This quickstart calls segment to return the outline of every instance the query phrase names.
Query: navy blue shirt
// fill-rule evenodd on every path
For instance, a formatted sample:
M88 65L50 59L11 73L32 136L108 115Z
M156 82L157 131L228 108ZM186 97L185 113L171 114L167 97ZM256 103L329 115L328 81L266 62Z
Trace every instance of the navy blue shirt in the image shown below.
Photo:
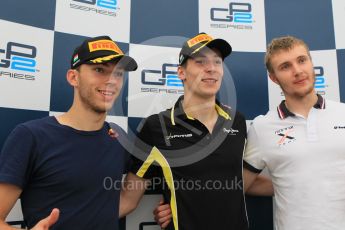
M118 210L122 176L126 169L128 158L116 135L109 135L109 124L105 123L102 129L95 131L81 131L59 124L54 116L31 121L18 125L9 136L0 155L0 182L14 184L22 189L21 200L24 218L29 228L33 227L39 220L48 216L53 208L60 208L60 217L57 223L50 229L93 229L114 230L118 229ZM120 136L126 134L117 126L117 132Z

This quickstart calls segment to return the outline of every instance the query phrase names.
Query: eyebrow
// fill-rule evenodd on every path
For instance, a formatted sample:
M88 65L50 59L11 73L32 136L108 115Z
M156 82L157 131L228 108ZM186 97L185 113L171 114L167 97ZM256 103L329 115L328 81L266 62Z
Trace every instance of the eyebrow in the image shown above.
M310 56L306 55L301 55L297 57L297 59L302 58L308 58Z
M206 58L207 56L203 54L199 54L193 57L191 58ZM217 57L221 58L221 56L215 53L212 57L216 57L219 58Z
M107 68L111 68L112 67L112 63L114 62L107 62L105 63L97 63L93 64L93 66ZM114 66L114 69L116 67L117 69L118 67L119 69L120 65L117 67L117 62Z
M277 66L280 67L284 65L289 64L290 64L290 61L286 61L286 62L281 63Z

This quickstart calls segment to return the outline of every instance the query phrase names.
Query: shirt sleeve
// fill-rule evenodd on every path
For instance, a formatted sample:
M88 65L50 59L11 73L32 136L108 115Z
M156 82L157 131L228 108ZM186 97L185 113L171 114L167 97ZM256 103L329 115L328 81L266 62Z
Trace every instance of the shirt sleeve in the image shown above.
M32 170L34 166L33 162L34 158L33 154L35 147L35 140L33 135L28 128L23 125L18 125L10 134L5 142L2 150L0 156L0 182L12 184L17 186L21 188L24 188L32 173Z
M252 124L249 129L247 136L247 143L244 155L244 164L243 166L247 169L255 173L259 173L264 169L265 165L265 163L263 159L263 153L261 149L259 139L256 132L254 124Z

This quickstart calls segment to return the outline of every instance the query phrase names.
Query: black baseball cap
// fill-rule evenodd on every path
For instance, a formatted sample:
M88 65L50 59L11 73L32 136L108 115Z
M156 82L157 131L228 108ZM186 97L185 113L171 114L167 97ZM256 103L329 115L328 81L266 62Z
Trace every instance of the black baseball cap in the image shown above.
M126 71L133 71L137 69L137 63L132 57L125 55L116 43L108 36L100 36L92 38L86 39L83 43L74 50L71 60L71 69L74 69L83 64L94 64L110 62L114 61L119 60L119 63L123 66Z
M230 44L226 41L222 39L214 39L209 35L205 33L199 33L199 34L192 38L186 41L183 45L179 55L179 65L182 65L188 58L193 56L202 50L206 47L211 48L215 48L221 53L223 61L232 51L232 48Z

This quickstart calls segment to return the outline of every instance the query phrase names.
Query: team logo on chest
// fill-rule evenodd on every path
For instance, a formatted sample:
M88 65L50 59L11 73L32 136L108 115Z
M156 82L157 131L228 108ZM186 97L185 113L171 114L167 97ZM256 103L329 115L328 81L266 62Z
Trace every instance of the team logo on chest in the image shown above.
M275 134L280 137L277 139L277 143L279 146L283 146L285 145L293 142L297 140L296 139L294 136L294 126L289 126L275 131Z
M165 137L167 141L168 140L178 138L189 138L193 136L193 135L192 133L182 134L171 134L171 133Z
M238 131L240 130L232 129L233 128L226 129L224 126L223 131L223 132L228 134L231 135L235 135L240 132Z

